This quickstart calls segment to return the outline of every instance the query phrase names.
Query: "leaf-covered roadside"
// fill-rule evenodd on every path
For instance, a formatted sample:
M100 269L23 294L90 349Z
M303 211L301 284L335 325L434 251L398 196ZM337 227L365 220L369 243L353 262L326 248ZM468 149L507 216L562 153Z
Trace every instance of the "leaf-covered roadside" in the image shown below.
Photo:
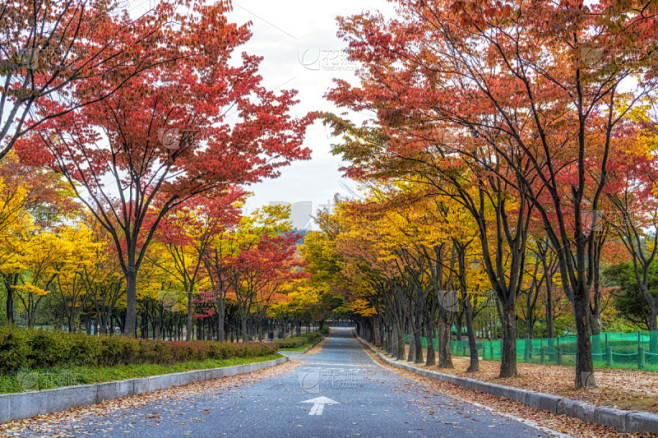
M466 372L469 365L469 358L455 356L453 358L454 369L433 369L439 372L525 389L557 395L584 401L598 405L603 405L621 409L646 411L658 413L658 372L646 371L611 369L596 369L595 374L598 384L598 388L582 389L574 389L573 384L572 367L566 366L518 363L519 376L510 378L498 378L500 362L494 361L480 361L480 372ZM422 368L433 368L423 365L416 365Z
M166 365L152 364L137 364L119 365L111 367L92 367L76 366L61 368L40 369L21 374L25 379L30 378L30 387L25 387L19 379L12 375L0 375L0 393L9 393L33 390L42 390L65 386L88 384L152 376L196 370L226 367L251 363L264 362L280 358L283 356L275 353L258 357L250 357L246 358L236 357L221 360L211 359L184 362Z
M542 427L549 428L560 433L575 437L591 438L620 437L656 437L656 434L621 434L612 428L586 423L578 419L558 415L537 409L509 399L501 398L460 387L453 384L422 376L410 371L405 370L389 365L369 350L365 349L368 355L377 363L395 373L418 384L409 387L421 392L425 391L429 394L437 392L451 396L470 403L476 403L487 406L497 412L531 421ZM428 395L418 395L417 402L432 415L437 408L427 403L425 399L429 399ZM498 379L495 383L501 383Z
M102 418L114 412L124 409L129 410L161 401L169 402L171 401L187 403L191 397L200 396L213 392L230 391L236 390L244 385L250 384L291 371L300 366L301 362L296 361L250 373L194 383L187 385L104 402L89 406L74 408L64 412L48 414L24 420L16 420L0 425L0 436L14 437L35 436L67 437L76 435L78 428L84 427L80 422L93 417L99 417L97 421L102 422Z

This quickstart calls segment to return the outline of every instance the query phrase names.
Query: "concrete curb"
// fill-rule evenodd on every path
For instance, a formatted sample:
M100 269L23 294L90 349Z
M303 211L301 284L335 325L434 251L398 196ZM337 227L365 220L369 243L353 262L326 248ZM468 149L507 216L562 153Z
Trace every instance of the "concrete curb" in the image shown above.
M301 351L302 355L306 353L315 346L319 343L325 339L325 337L323 336L317 340L310 345L305 349Z
M6 394L0 395L0 424L13 420L19 420L50 413L64 411L77 406L85 406L109 400L131 396L207 380L247 373L282 364L289 360L286 356L275 360L211 369L206 369L141 378L123 380L93 384L71 386L45 390Z
M508 398L545 411L577 418L585 422L607 426L613 428L622 433L658 433L658 414L639 411L627 411L603 406L599 406L559 396L495 384L418 368L412 365L391 359L380 353L376 347L354 334L358 339L389 364L414 372L421 375L454 384L468 389L500 397Z

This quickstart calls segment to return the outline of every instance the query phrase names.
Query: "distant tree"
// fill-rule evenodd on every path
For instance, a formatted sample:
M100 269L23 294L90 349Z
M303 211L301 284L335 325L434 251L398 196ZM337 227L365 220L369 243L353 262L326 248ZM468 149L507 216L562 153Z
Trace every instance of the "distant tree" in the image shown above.
M640 290L634 271L633 265L629 262L605 267L603 271L604 278L609 285L619 286L619 290L612 292L613 296L612 305L618 310L622 317L646 330L653 330L655 322L651 320L655 317L651 309L647 306L645 298ZM658 262L654 261L647 270L647 291L654 299L658 299Z

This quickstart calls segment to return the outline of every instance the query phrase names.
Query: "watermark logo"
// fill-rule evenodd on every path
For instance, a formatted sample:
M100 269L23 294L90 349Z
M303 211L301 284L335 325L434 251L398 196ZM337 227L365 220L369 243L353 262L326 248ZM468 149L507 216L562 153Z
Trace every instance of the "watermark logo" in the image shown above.
M582 210L582 225L584 230L600 231L603 227L604 223L604 215L603 211L597 210Z
M181 148L190 146L196 141L202 138L200 130L194 129L166 128L159 128L157 132L159 142L167 149L174 151L178 150Z
M320 390L320 371L310 371L306 372L298 372L298 379L300 387L306 392L312 394L319 394Z
M25 47L17 50L10 56L4 60L0 60L0 68L3 70L13 71L23 69L30 71L38 71L42 64L41 61L41 55L39 47Z
M24 391L37 390L39 389L39 372L19 372L16 376L16 380L18 385L20 389Z
M614 62L623 64L640 61L647 59L651 56L652 50L646 47L640 48L636 48L630 47L626 48L621 52L615 55L614 59L606 59L606 52L604 48L592 46L593 45L583 45L580 49L580 57L583 66L593 69L601 66L605 62Z
M180 148L182 138L182 134L179 128L159 128L158 131L158 138L161 144L167 149L172 150L176 150Z
M633 223L635 219L634 212L623 212L612 210L613 211L599 210L582 210L582 222L584 230L601 231L606 224L616 228L622 228Z
M156 0L131 0L129 3L129 8L131 12L141 15L147 14L151 12L155 9L156 5Z
M356 389L360 371L359 369L344 369L322 368L308 371L300 371L298 374L298 380L300 388L304 391L310 394L319 394L321 389Z
M583 386L587 388L591 388L596 387L596 383L595 376L593 372L586 371L582 371L580 374L581 379L580 379Z
M601 64L603 57L603 51L599 48L585 45L580 48L582 63L586 66L591 67L595 67Z
M451 290L438 290L438 297L439 305L446 311L450 312L454 312L458 311L459 303L458 295L457 291Z
M301 65L308 70L315 71L353 71L357 69L358 65L356 62L349 60L348 54L343 49L299 49L298 59Z
M172 311L176 311L180 310L180 295L178 291L174 290L159 290L158 293L158 300L163 308Z
M55 387L72 386L80 383L79 377L76 373L66 372L59 373L47 372L30 371L28 372L18 372L16 376L16 381L19 388L23 391L33 391Z

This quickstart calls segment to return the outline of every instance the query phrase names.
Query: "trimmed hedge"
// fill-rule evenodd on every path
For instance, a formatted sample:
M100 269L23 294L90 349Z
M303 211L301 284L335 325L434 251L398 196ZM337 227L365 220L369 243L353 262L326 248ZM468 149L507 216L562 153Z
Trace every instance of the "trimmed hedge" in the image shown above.
M0 327L0 373L4 374L13 373L21 369L33 369L63 366L111 366L127 364L171 364L180 362L213 359L221 360L235 357L248 358L261 356L273 353L278 349L278 344L253 342L244 344L209 341L164 341L118 336L75 334L58 331L34 330L12 326Z
M314 332L308 333L304 333L298 336L294 336L289 338L279 339L275 339L273 342L280 348L290 349L303 347L304 345L308 345L320 339L329 332L329 328L324 326L321 330Z

